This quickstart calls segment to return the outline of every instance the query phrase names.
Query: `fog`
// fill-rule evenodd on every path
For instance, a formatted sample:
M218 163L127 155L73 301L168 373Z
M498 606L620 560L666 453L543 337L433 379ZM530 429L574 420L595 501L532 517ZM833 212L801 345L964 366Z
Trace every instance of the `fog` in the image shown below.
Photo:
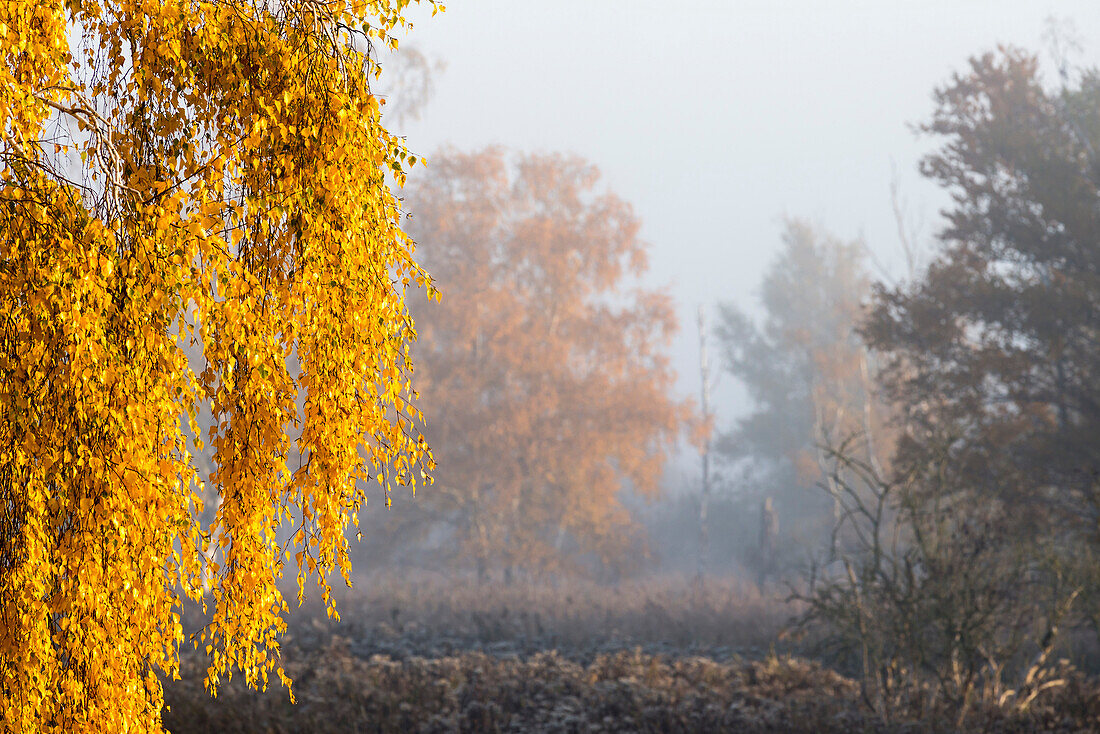
M891 183L896 178L909 223L926 239L938 230L938 212L948 198L916 173L917 161L933 144L912 131L932 113L932 90L962 69L969 57L1009 43L1049 57L1048 20L1066 28L1082 49L1070 56L1071 63L1090 67L1100 58L1100 10L1092 2L979 2L771 1L692 0L671 6L655 2L525 2L485 1L452 4L435 18L422 11L406 43L446 66L421 117L401 127L412 149L428 154L447 143L468 151L495 144L522 151L578 153L600 168L608 187L635 207L651 250L651 282L670 285L678 305L682 331L672 351L682 395L697 396L699 389L694 319L697 306L729 301L753 309L762 273L779 246L783 215L808 218L843 239L862 237L892 275L900 275L902 264L891 200ZM746 397L728 379L721 385L727 412L744 409Z
M330 625L308 604L291 625L290 655L310 674L390 675L380 689L421 690L401 676L445 678L474 667L487 689L447 702L450 728L629 729L608 684L639 697L637 683L713 697L696 720L671 693L629 724L645 730L771 726L753 706L722 698L733 687L789 677L844 707L774 714L791 730L830 730L837 720L960 731L978 719L991 730L1044 730L1060 710L1074 707L1083 730L1095 723L1100 621L1100 348L1100 213L1100 8L1091 2L559 2L456 2L435 18L420 9L398 55L380 52L386 121L429 165L415 169L401 193L407 231L442 297L407 291L418 335L411 352L425 437L433 452L432 483L386 498L372 487L351 552L354 588L337 593L345 627ZM577 686L569 705L546 693L557 720L526 719L512 685L550 675ZM388 702L373 714L399 729L422 720ZM707 688L689 669L696 662L738 683ZM792 707L794 684L758 695Z
M1026 49L1040 59L1039 77L1050 87L1096 63L1098 10L1090 3L910 3L690 2L668 11L656 3L483 3L456 4L437 16L415 11L403 54L388 56L396 81L383 82L394 126L413 149L448 167L454 155L476 155L492 146L512 155L575 155L599 172L592 196L607 191L632 209L649 267L637 273L637 285L669 294L677 331L660 353L668 357L675 386L667 398L699 415L701 387L697 308L707 312L713 424L711 512L728 513L734 526L715 517L707 563L724 572L747 572L769 481L781 494L794 486L804 489L781 502L785 536L791 568L809 562L829 522L807 517L831 502L813 487L819 478L803 466L775 469L788 453L813 447L821 436L755 431L779 397L759 394L765 385L748 364L732 365L754 328L768 330L767 278L777 272L793 222L807 228L807 237L859 250L857 287L845 304L848 331L858 328L873 283L898 284L935 256L949 192L918 171L918 161L943 143L916 128L932 119L935 90L966 71L969 58L1004 47ZM620 497L645 524L657 568L692 569L698 560L701 459L685 428L666 452L658 493L634 492L629 478ZM416 197L435 173L431 166L415 170L404 198L429 271L437 245L420 224L438 215ZM461 323L479 292L441 280L445 301L456 300L450 323ZM404 526L405 498L389 515L368 521ZM448 484L447 448L438 452L440 483ZM781 344L756 354L757 359L783 359ZM447 424L453 406L438 406L436 422ZM437 332L432 324L421 348L432 351ZM746 321L733 331L723 308ZM422 406L431 432L434 406L427 399ZM608 297L631 285L625 281L605 291ZM502 356L511 350L507 342L495 345ZM424 531L437 541L445 530ZM810 531L801 521L825 524Z

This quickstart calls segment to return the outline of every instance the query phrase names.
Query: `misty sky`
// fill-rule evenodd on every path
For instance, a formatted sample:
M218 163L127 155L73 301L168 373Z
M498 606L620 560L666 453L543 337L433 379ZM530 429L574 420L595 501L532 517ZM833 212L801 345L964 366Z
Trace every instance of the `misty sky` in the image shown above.
M926 120L932 111L931 92L972 56L1006 42L1047 55L1046 20L1070 21L1083 50L1070 59L1083 67L1100 61L1100 2L1093 0L1042 1L910 0L506 0L451 0L444 14L412 13L416 25L408 41L447 66L421 119L402 127L412 149L425 154L447 143L468 151L497 143L517 150L577 152L600 167L608 187L635 206L651 249L652 281L670 285L681 314L681 333L672 347L683 393L699 395L695 309L729 299L750 308L762 273L778 245L782 215L806 217L843 238L863 237L884 263L901 263L889 188L894 167L912 221L927 241L937 228L937 211L947 199L916 174L916 159L935 142L915 137L910 124ZM728 379L718 393L720 421L727 424L744 402Z

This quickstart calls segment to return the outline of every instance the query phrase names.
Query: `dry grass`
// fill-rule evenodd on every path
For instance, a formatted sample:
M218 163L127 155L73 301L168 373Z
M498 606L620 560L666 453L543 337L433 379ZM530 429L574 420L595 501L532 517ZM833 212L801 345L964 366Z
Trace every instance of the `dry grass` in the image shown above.
M295 682L296 705L290 705L285 689L274 687L265 693L246 691L238 679L224 686L217 700L208 699L201 685L206 662L194 651L184 651L182 680L166 685L166 724L173 732L611 732L735 731L750 732L948 732L946 712L924 712L920 719L886 726L862 704L857 684L815 663L767 653L792 609L733 581L715 581L702 588L672 578L610 587L581 583L479 587L424 575L411 579L375 578L339 599L344 620L336 626L308 606L293 617L283 648L285 666ZM1083 676L1074 676L1069 685L1039 699L1026 715L1009 716L993 708L976 712L971 725L988 732L1100 732L1100 692Z
M463 584L445 576L420 573L411 579L382 576L364 579L337 599L341 615L339 634L377 643L376 652L401 657L409 653L432 656L463 650L525 654L552 649L569 658L584 661L599 652L613 652L641 646L644 652L705 654L721 660L737 655L759 657L766 653L796 609L779 599L762 596L755 586L733 579L709 579L702 585L681 578L661 577L609 586L575 579L556 583L527 583L480 585L472 580ZM388 636L401 641L407 651L385 643Z
M588 666L568 660L551 651L523 659L503 659L477 652L428 660L416 656L400 662L383 655L364 659L352 654L346 640L334 636L329 647L313 651L287 665L296 682L297 705L290 704L283 690L254 695L232 685L214 702L202 700L200 661L189 659L184 682L169 689L168 728L178 732L474 732L541 731L572 732L627 731L652 732L733 730L751 732L835 732L883 730L856 704L856 691L852 683L815 665L790 661L723 663L696 657L669 660L636 652L597 656Z

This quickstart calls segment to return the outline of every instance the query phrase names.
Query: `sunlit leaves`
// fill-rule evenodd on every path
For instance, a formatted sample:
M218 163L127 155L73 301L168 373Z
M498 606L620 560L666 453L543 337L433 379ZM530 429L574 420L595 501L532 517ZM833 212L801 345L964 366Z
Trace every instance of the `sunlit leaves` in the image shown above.
M380 104L368 86L377 70L366 44L385 42L402 22L403 0L253 4L157 0L105 2L10 0L1 4L0 174L0 488L0 717L11 730L158 730L161 695L156 672L175 673L181 594L210 602L213 618L200 639L210 654L209 686L238 669L257 686L279 672L277 637L287 605L277 587L288 542L299 546L299 582L315 572L322 582L337 566L348 571L344 529L363 501L363 482L414 483L431 464L412 399L407 345L416 335L403 300L407 285L430 285L399 226L400 206L386 178L401 182L412 157L379 123ZM203 485L222 498L210 527L199 523ZM199 477L192 455L204 440L215 458L213 474ZM215 416L209 435L196 437L200 405Z

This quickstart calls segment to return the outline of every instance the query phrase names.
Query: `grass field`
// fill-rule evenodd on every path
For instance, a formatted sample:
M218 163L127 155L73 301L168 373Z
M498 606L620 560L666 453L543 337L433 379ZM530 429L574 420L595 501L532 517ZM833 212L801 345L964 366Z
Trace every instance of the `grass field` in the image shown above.
M797 657L802 650L779 634L794 608L732 580L710 580L704 587L671 578L609 587L583 583L495 586L456 584L447 578L421 575L413 579L368 579L338 600L343 620L334 624L311 605L295 612L283 645L283 660L294 682L295 705L277 684L264 693L248 691L235 679L212 701L201 688L206 662L192 650L184 650L182 680L167 683L165 724L173 732L614 732L736 731L741 732L927 732L951 730L944 712L914 710L886 723L863 703L858 684L818 663ZM1081 674L1068 684L1037 700L1026 714L1009 715L994 708L980 709L972 718L967 730L998 732L1100 732L1100 688Z

